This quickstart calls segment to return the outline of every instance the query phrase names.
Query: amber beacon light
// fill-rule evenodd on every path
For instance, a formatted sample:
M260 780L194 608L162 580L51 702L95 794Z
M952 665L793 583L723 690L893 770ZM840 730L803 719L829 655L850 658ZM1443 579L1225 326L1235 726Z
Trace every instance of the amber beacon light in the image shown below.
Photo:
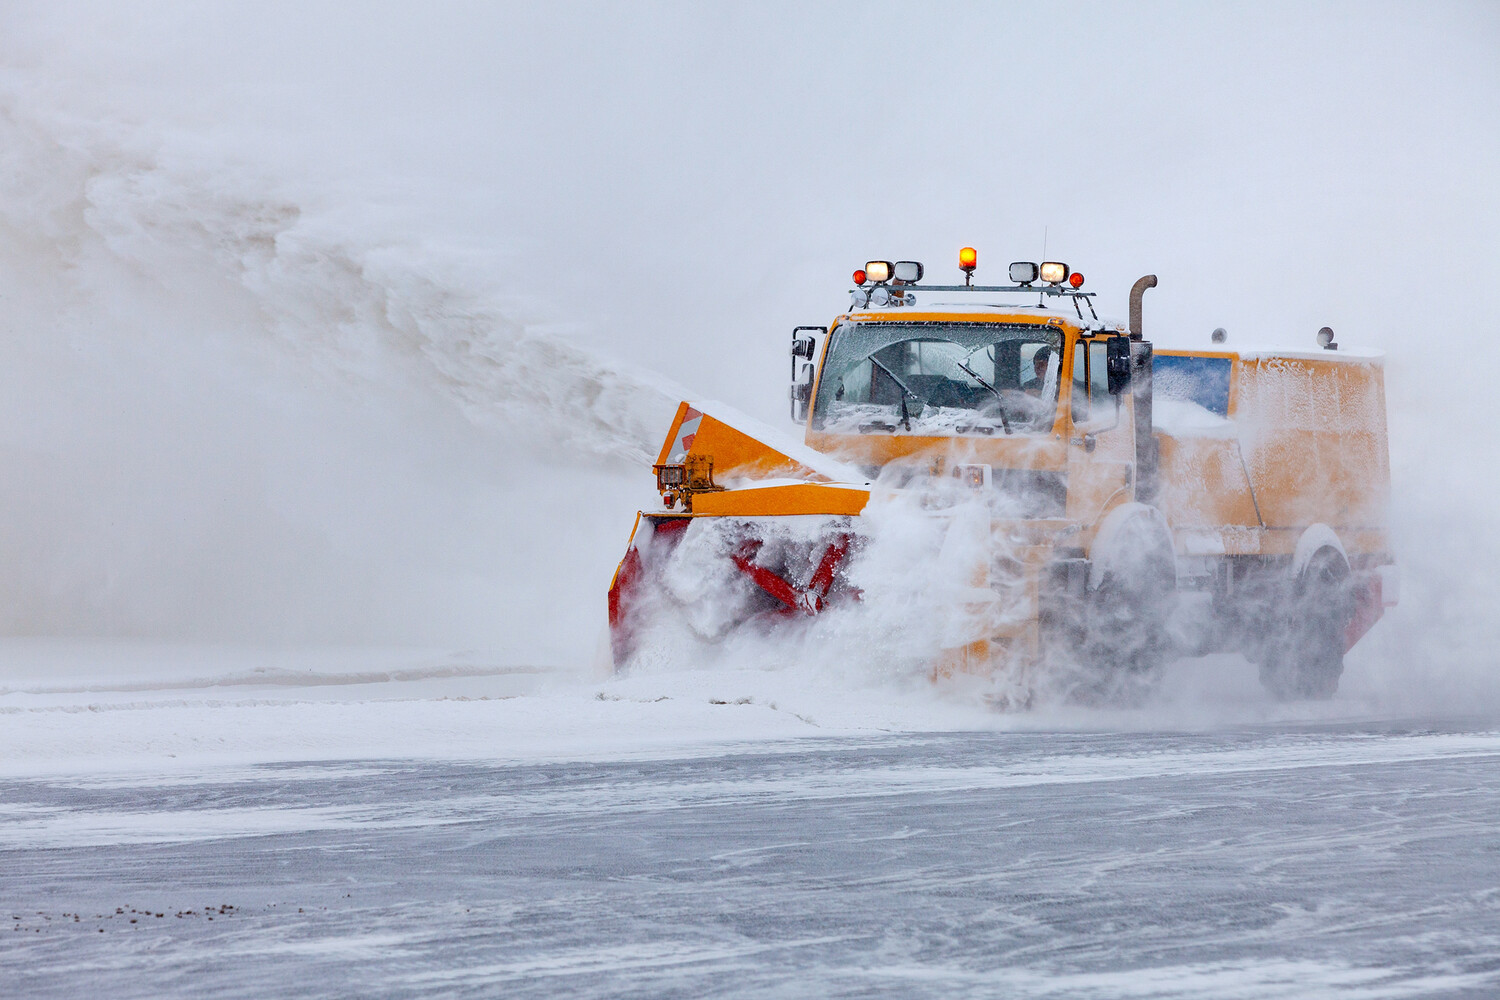
M965 284L969 286L973 273L977 267L977 251L971 247L963 247L959 252L959 265L965 276Z

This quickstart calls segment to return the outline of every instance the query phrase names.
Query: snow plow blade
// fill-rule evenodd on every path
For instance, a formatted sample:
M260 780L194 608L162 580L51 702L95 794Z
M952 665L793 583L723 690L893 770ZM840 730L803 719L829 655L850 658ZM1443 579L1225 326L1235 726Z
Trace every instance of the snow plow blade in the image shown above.
M619 670L637 651L648 618L668 616L685 619L697 635L709 642L753 617L816 614L838 600L858 598L841 572L856 540L851 525L869 501L869 485L855 482L860 472L815 452L720 404L682 402L655 465L664 497L664 511L641 512L609 591L609 621L615 666ZM705 594L704 579L671 580L673 558L698 521L691 547L695 577L711 578ZM677 481L662 470L700 468L702 475Z

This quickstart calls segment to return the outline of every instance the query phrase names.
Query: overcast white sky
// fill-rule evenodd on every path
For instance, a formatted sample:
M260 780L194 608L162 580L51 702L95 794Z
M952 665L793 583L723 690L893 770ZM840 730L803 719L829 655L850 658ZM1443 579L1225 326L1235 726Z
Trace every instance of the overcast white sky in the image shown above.
M1431 282L1448 260L1470 275L1497 273L1500 213L1492 182L1500 163L1500 9L1493 4L1382 4L736 5L259 4L23 5L5 33L9 59L58 76L72 95L152 122L258 139L261 156L296 174L356 178L359 193L417 205L428 234L509 255L516 285L535 290L551 320L582 322L593 338L651 358L681 381L756 410L764 387L699 362L732 342L759 377L777 373L786 326L825 320L841 304L848 271L868 257L920 257L947 274L960 244L979 247L983 274L1043 250L1073 262L1117 312L1131 280L1151 270L1163 279L1150 313L1158 331L1194 336L1215 326L1307 338L1326 322L1347 339L1400 344L1394 325L1412 281Z

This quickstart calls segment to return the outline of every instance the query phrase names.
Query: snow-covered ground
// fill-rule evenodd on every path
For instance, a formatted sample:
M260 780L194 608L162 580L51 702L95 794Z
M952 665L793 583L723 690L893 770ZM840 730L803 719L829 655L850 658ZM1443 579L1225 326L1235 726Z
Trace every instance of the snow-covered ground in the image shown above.
M1025 712L1000 712L984 704L985 690L848 663L777 661L777 644L762 644L763 658L713 664L671 663L615 676L603 660L579 670L514 661L498 651L395 648L281 647L53 639L0 639L0 776L21 778L132 773L167 775L243 765L379 758L470 760L609 759L620 755L713 752L722 743L905 732L1106 730L1216 732L1235 727L1364 724L1423 714L1438 718L1500 718L1495 700L1471 685L1467 701L1448 694L1429 676L1398 685L1354 654L1335 700L1280 705L1261 690L1252 665L1233 655L1184 660L1171 666L1156 696L1140 708L1103 710L1051 703Z
M12 640L0 645L0 919L0 994L19 996L222 994L241 996L837 996L1336 997L1491 996L1500 986L1500 792L1489 776L1500 762L1500 723L1494 715L1414 723L1354 668L1332 703L1284 707L1267 699L1246 663L1226 656L1176 664L1154 703L1138 710L998 713L928 681L780 669L665 669L628 676L521 666L475 651L271 648Z
M1226 658L1178 665L1156 706L1131 713L1000 716L927 688L872 684L853 691L775 672L689 671L621 679L509 667L477 654L357 650L320 652L11 643L0 710L0 913L0 993L9 996L709 996L1403 997L1493 995L1500 987L1500 790L1490 778L1500 760L1500 726L1492 719L1414 722L1371 717L1354 696L1286 712L1259 696L1247 667Z

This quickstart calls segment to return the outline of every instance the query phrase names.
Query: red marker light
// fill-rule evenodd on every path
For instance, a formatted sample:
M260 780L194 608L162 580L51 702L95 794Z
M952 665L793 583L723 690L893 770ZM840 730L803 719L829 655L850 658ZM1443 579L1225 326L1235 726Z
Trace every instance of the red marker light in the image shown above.
M1084 276L1079 272L1073 272L1068 279L1070 285L1075 289L1081 287L1084 282Z
M865 270L861 269L856 269L853 273L853 280L856 286L861 286L865 283L867 276Z
M977 253L975 249L971 247L963 247L959 253L959 268L967 274L973 272L977 266Z

